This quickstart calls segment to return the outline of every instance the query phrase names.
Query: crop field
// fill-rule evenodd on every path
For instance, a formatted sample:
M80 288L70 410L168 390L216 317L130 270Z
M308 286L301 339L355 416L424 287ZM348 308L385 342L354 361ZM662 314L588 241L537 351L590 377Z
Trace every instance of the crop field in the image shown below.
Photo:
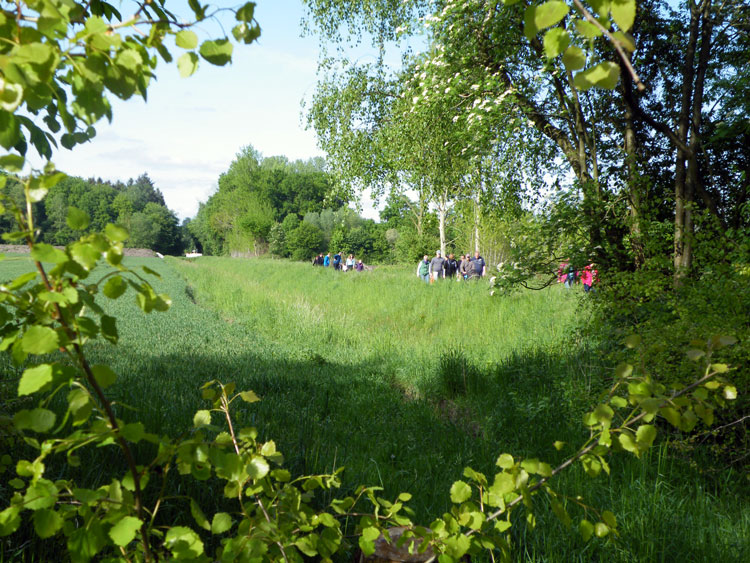
M191 429L194 411L206 407L198 387L214 378L258 393L261 402L238 405L235 416L237 426L255 426L264 439L274 439L292 474L322 473L344 467L342 488L348 492L360 484L381 485L386 499L408 490L417 522L425 524L450 507L449 489L467 466L491 475L499 453L536 457L554 464L562 462L588 435L581 421L613 373L575 329L586 320L579 292L555 288L490 299L485 283L424 285L410 268L381 267L369 272L342 273L302 264L268 260L237 260L205 257L198 260L127 258L129 265L147 265L163 275L153 286L173 299L169 312L143 315L130 295L113 302L101 297L102 304L119 319L120 344L91 344L88 351L93 363L108 363L120 377L109 392L116 402L118 417L142 421L149 430L174 436ZM561 474L552 485L569 497L569 508L576 518L584 515L573 507L579 494L581 504L616 513L620 537L584 543L573 530L567 530L540 502L535 530L516 525L515 558L519 561L750 561L750 507L743 497L748 488L745 477L730 473L708 479L677 458L662 443L639 461L627 455L612 456L611 474L589 479L578 466ZM126 471L115 448L84 452L82 470L105 483L109 473ZM220 508L221 496L210 484L176 476L175 491L188 490L209 511ZM21 552L7 538L0 546L0 560L46 560L47 553L29 548ZM0 360L3 401L9 401L21 371L4 356ZM0 263L0 282L29 269L28 262L13 258ZM191 526L190 511L175 511L168 517ZM569 444L561 452L552 447L555 440Z

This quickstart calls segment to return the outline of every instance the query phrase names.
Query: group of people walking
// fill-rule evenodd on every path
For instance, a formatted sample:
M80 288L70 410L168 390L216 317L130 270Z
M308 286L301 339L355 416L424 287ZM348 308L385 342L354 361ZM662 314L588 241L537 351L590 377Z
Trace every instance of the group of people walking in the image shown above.
M334 270L349 271L362 271L365 269L361 259L356 260L353 254L349 254L344 260L343 256L343 252L339 252L333 255L333 257L330 252L325 255L321 253L317 256L313 258L312 265L314 266L333 267Z
M563 262L558 269L558 283L563 283L565 288L569 289L573 287L575 283L581 283L585 292L589 292L592 288L594 284L598 279L598 273L593 263L589 264L579 271L567 262Z
M475 252L473 257L469 253L460 256L459 260L456 259L453 253L448 254L447 258L442 257L441 251L437 250L433 258L430 260L428 255L424 255L423 259L417 265L416 275L427 283L432 283L439 279L450 279L463 280L478 279L486 274L486 264L479 252Z

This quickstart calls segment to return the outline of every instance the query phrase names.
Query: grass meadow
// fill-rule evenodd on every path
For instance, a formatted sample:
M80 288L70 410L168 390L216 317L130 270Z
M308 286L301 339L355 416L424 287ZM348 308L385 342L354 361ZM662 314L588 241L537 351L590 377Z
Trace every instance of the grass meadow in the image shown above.
M174 436L190 428L195 410L206 407L197 388L214 378L253 390L263 398L260 403L239 405L235 413L236 425L257 427L262 438L275 440L292 473L321 473L344 467L343 488L346 493L360 484L382 485L386 498L408 490L418 522L425 524L449 508L449 488L467 466L491 475L499 453L537 457L554 464L563 461L587 435L581 421L584 411L593 405L614 369L600 362L595 342L582 341L575 329L582 323L579 293L558 288L490 298L484 283L444 283L428 286L417 278L412 268L380 267L373 271L342 273L303 264L266 260L238 260L206 257L195 260L127 259L131 265L144 264L162 273L154 288L170 295L174 303L168 313L141 314L131 294L104 305L119 318L120 345L92 344L88 349L93 363L107 362L121 377L111 391L122 419L140 419L149 430ZM536 530L515 526L515 558L519 561L750 561L750 507L746 477L730 473L708 479L660 445L640 460L622 454L611 459L612 475L590 479L577 466L559 476L552 486L572 498L580 494L588 505L613 511L618 519L620 538L583 543L576 533L563 527L539 499ZM108 482L108 471L125 473L115 448L86 452L82 466L90 478ZM207 484L176 476L175 490L195 495L207 513L221 508L221 496ZM0 543L0 560L46 560L45 547L19 544L13 535ZM1 358L3 402L10 398L21 370ZM0 281L29 267L26 261L0 263ZM190 511L175 511L164 516L191 525ZM570 449L559 452L551 446L555 440L567 442ZM575 520L584 515L568 503Z

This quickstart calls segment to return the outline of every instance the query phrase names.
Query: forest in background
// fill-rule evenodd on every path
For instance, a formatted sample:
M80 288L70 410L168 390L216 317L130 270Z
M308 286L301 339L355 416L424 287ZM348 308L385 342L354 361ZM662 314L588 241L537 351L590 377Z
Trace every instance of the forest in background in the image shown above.
M41 240L50 244L63 246L75 241L81 236L81 232L71 229L67 221L69 208L73 207L86 213L90 221L84 233L100 233L108 223L118 224L128 229L129 235L125 245L131 248L147 248L166 255L181 255L184 250L194 246L188 232L183 229L175 213L167 207L163 195L146 173L133 180L113 182L99 178L66 177L50 189L46 198L33 204L37 227L41 229ZM14 177L9 176L0 192L18 205L24 205L24 187ZM6 209L0 216L0 233L9 233L15 229L14 219L10 209Z

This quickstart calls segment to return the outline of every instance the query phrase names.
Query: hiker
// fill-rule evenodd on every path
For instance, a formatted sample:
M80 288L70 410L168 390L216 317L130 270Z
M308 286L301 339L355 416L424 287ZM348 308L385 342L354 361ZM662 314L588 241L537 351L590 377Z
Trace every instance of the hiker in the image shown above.
M418 263L417 268L416 275L422 279L426 283L430 283L430 264L429 260L428 255L425 254L422 260Z
M470 255L467 255L467 258L464 263L465 264L464 269L464 276L466 280L478 279L477 270L477 265L476 261L470 259Z
M473 259L475 274L479 279L486 274L486 266L485 262L483 258L477 250L474 255L474 259Z
M444 268L446 278L454 278L458 271L459 265L455 258L453 253L450 253L445 263Z
M467 270L469 266L470 262L468 255L461 255L461 260L459 264L459 279L465 280L468 279Z
M594 263L591 263L585 267L581 273L580 280L586 293L590 292L597 277L598 272L594 267Z
M437 249L435 257L431 260L430 264L429 269L431 276L431 281L433 282L441 277L445 276L444 269L445 259L441 255L441 251Z
M567 278L567 269L569 265L569 261L565 261L560 264L557 273L558 283L562 283L564 284Z
M349 271L353 270L356 263L353 254L349 254L346 260L346 270Z
M341 252L337 252L333 257L333 264L334 270L339 270L341 267L341 258L342 260Z
M361 259L360 258L355 267L355 269L356 271L361 272L364 270L364 265Z
M568 267L568 272L565 279L564 286L567 290L568 289L572 288L576 280L576 273L574 268L572 265Z
M330 266L331 258L330 252L325 256L323 264L324 267L328 267Z

